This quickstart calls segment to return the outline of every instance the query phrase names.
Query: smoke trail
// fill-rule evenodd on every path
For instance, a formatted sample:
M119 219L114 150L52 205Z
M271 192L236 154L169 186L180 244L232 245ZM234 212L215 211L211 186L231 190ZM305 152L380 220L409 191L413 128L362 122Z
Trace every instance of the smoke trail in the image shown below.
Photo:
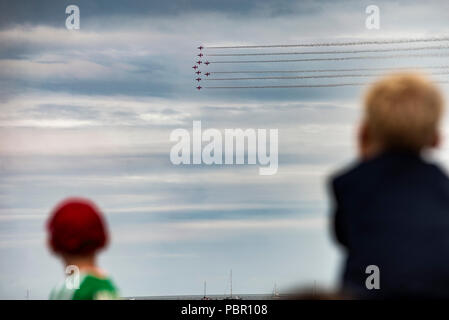
M332 87L355 86L364 86L368 84L369 83L360 82L362 83L346 83L326 84L304 85L287 85L265 86L211 86L203 87L206 89L254 89L277 88L315 88ZM435 83L441 83L445 84L449 83L449 81L435 81Z
M378 73L374 74L342 74L324 75L302 76L289 76L267 77L257 77L235 78L207 78L203 80L209 81L213 81L246 80L269 80L274 79L272 80L281 79L312 79L331 78L335 78L358 77L371 77L380 76L381 74ZM441 72L429 73L435 75L445 75L449 74L449 70L448 72Z
M246 60L224 61L210 61L210 63L222 64L241 63L272 63L295 62L301 62L324 61L335 61L354 60L377 59L403 58L406 57L446 57L449 55L433 54L405 54L401 55L376 56L366 56L344 57L322 58L298 59L288 59L282 60L284 59L272 60Z
M210 71L211 74L248 74L255 73L253 74L274 73L308 73L331 72L346 72L369 71L377 71L400 70L404 70L427 69L444 69L449 68L449 66L428 66L424 67L407 67L385 68L364 68L342 69L319 69L297 70L253 70L231 71Z
M404 39L375 40L371 40L346 42L331 42L315 43L293 44L286 44L264 45L251 45L229 46L206 46L205 49L234 49L257 48L275 48L298 47L315 47L338 46L343 46L366 45L371 45L392 44L411 43L428 42L432 42L449 41L449 37L430 37L428 38Z
M274 88L308 88L329 87L354 86L358 86L365 85L365 83L340 83L338 84L324 84L318 85L320 84L312 85L287 85L265 86L209 86L203 88L210 89L253 89Z
M284 55L297 55L320 54L344 54L363 53L386 52L416 51L423 50L432 50L449 49L449 46L423 46L425 47L403 48L374 49L355 50L333 51L318 51L286 52L280 52L258 53L241 53L219 54L206 54L206 56L261 56Z

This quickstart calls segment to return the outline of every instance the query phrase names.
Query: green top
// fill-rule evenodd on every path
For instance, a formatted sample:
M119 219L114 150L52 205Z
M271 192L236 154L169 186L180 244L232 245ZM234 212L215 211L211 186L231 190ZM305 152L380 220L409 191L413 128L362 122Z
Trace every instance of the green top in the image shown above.
M113 283L109 278L99 278L93 275L89 274L80 274L80 284L78 289L72 289L67 286L65 281L63 284L52 290L50 297L51 300L111 300L119 298L117 289Z

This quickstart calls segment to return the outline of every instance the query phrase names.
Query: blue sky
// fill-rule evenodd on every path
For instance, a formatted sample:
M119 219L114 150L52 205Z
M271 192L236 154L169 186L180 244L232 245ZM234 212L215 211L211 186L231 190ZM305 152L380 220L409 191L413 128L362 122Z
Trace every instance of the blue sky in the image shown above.
M202 294L203 281L207 281L209 293L221 294L229 290L228 275L232 267L234 274L234 291L242 293L270 293L275 283L282 289L314 283L327 287L335 286L340 256L329 234L326 180L330 173L354 159L354 137L363 91L361 87L250 90L194 90L192 68L198 46L288 43L447 36L449 4L445 1L397 1L392 3L385 1L257 1L0 1L0 232L0 298L24 299L28 288L32 298L46 298L50 290L64 275L61 265L46 249L44 223L54 204L68 196L85 196L97 202L107 216L112 235L111 247L100 258L101 265L109 271L124 295ZM201 120L204 128L279 128L279 170L275 176L259 176L257 166L175 166L170 163L170 132L177 127L191 130L193 120ZM448 65L448 56L335 62L325 61L279 65L275 68L317 69L322 68L410 67ZM81 30L70 31L65 28L65 6L77 3L81 12ZM381 30L366 30L365 25L365 6L377 3L381 11ZM445 143L436 156L444 162L449 159ZM211 65L210 70L230 70L237 66ZM318 84L342 81L318 79L301 83Z

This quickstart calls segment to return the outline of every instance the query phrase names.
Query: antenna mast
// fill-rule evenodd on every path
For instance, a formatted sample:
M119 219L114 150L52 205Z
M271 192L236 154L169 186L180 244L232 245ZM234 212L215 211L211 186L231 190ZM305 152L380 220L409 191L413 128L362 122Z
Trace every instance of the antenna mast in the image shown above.
M232 299L232 270L231 268L230 275L230 296Z

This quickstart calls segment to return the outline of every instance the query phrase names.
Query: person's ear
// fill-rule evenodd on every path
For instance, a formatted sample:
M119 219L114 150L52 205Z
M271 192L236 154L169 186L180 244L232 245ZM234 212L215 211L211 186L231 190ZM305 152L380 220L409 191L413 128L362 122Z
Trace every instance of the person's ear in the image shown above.
M358 138L358 142L359 156L362 160L366 160L375 156L382 151L384 147L382 143L374 136L370 127L366 121L363 121L359 127Z
M436 131L433 136L432 139L430 146L433 148L438 148L440 147L442 138L440 132Z
M56 251L54 247L50 237L46 237L48 238L46 240L47 246L49 250L52 254L56 254Z
M369 152L370 138L369 131L367 125L365 121L363 121L360 125L358 130L357 141L359 157L363 159L365 159L369 156Z

